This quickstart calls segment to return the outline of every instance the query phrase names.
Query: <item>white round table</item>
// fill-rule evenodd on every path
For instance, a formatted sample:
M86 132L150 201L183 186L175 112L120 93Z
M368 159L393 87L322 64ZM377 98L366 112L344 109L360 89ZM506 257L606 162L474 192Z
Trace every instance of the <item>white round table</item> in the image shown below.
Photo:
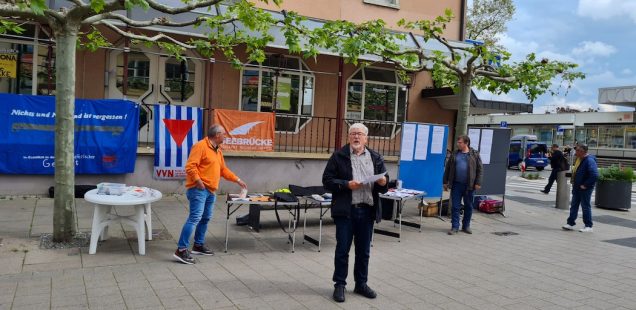
M97 246L98 239L103 240L108 239L108 225L115 221L120 221L135 227L137 233L140 255L145 255L145 226L147 226L148 236L148 240L152 240L151 203L160 200L162 196L161 192L151 189L144 195L137 195L130 189L121 195L110 195L98 194L96 189L88 191L84 196L85 200L94 204L95 208L94 213L91 232L91 238L89 250L89 254L95 254ZM131 216L121 216L111 213L112 206L135 206L135 214Z

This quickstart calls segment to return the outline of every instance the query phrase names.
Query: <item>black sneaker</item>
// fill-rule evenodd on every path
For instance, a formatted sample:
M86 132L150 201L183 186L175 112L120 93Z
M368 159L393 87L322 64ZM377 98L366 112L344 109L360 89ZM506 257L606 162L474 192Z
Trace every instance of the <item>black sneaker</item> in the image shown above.
M210 249L204 245L198 245L194 244L191 253L193 254L202 255L213 256L214 254L214 252Z
M174 258L178 261L185 264L195 264L195 261L191 256L187 249L180 251L178 248L173 255Z
M366 284L358 286L357 284L356 287L354 289L354 293L358 294L367 298L372 299L376 298L377 294L369 287Z

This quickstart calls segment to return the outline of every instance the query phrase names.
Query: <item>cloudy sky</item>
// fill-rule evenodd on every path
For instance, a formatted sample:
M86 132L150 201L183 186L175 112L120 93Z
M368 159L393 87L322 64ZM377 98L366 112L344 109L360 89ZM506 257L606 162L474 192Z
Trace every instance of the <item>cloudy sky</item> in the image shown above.
M562 94L558 96L545 95L534 101L534 113L543 113L554 109L558 106L568 106L580 109L599 108L603 111L628 110L632 109L598 104L598 89L604 87L631 86L636 85L636 0L514 0L516 7L516 13L512 21L508 23L508 31L499 41L512 53L514 59L519 59L531 52L537 53L540 57L579 63L579 69L587 75L586 79L577 81L567 95ZM477 90L478 98L523 102L528 102L522 93L512 93L498 96Z

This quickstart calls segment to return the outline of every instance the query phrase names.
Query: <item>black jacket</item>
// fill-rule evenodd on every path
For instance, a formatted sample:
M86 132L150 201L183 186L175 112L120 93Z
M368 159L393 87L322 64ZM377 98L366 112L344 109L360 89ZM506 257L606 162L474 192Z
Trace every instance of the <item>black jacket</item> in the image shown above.
M468 165L469 169L468 174L469 178L468 189L473 190L475 185L481 185L483 176L483 165L480 157L478 152L472 148L469 149ZM449 157L446 164L443 179L443 183L452 188L455 177L455 166L456 156L460 151L458 150Z
M333 218L338 217L349 217L351 213L352 196L352 192L348 187L348 182L353 180L353 173L351 163L350 145L348 144L341 149L333 153L326 166L322 177L323 187L332 193L332 198L331 215ZM388 190L388 186L379 186L376 182L372 192L373 196L375 220L379 223L381 219L381 208L379 202L379 193L384 193ZM365 149L369 151L374 167L374 174L380 174L386 171L383 157L378 153L368 148ZM387 185L388 183L388 172L387 175Z
M551 168L555 171L561 171L564 169L565 165L564 161L566 161L566 159L563 154L560 150L554 150L550 158L550 162Z

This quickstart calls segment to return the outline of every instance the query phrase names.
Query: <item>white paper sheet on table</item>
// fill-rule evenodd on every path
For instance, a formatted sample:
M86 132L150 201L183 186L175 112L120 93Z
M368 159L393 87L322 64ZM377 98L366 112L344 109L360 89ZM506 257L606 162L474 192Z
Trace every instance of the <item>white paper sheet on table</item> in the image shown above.
M480 129L469 129L468 132L468 136L470 140L470 146L479 151L480 149Z
M483 164L490 164L491 150L492 149L493 131L492 129L484 129L482 131L480 144L480 148L479 150L481 159Z
M440 126L433 126L433 130L431 144L431 154L442 154L444 150L443 151L444 133L444 127Z
M412 161L413 157L415 142L416 124L404 124L403 131L402 147L401 150L400 160L407 161Z
M426 125L418 125L417 136L415 147L415 151L414 160L426 160L428 151L428 140L430 132L430 126Z

